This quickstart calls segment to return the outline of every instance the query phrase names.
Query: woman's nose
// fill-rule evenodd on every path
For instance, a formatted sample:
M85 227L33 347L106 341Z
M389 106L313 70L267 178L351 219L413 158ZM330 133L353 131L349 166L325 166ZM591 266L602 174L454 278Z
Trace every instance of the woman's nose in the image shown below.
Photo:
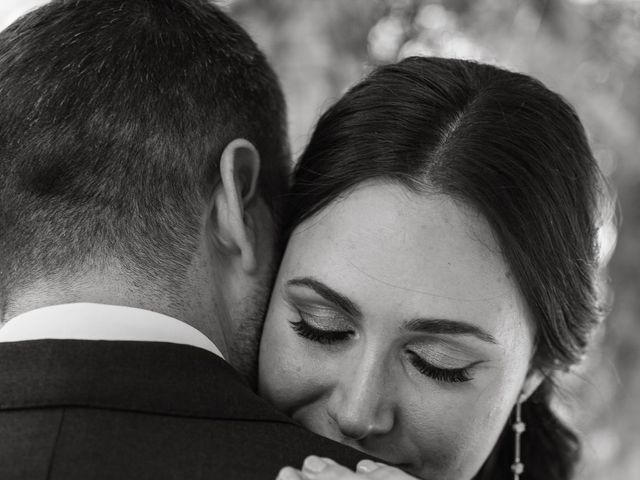
M349 369L353 373L344 375L336 384L328 403L328 413L335 422L342 435L351 439L362 440L369 436L387 433L393 428L394 420L393 394L386 388L384 376L381 371L374 366L364 367Z

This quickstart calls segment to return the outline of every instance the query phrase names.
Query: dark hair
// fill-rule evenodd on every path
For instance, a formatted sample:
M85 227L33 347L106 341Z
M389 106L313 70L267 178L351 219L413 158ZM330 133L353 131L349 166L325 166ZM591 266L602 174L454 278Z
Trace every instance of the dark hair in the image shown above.
M218 181L219 158L225 146L235 138L244 137L255 145L263 159L259 191L276 216L277 204L288 185L289 162L284 99L277 78L256 45L241 27L206 0L55 0L16 21L0 34L0 261L4 290L38 278L115 258L128 270L165 282L180 282L195 251L201 210Z
M417 192L443 193L476 208L490 223L538 329L533 367L547 373L547 378L524 406L524 416L528 424L523 453L527 477L551 480L569 479L579 454L579 443L575 434L556 417L550 406L554 373L579 361L602 314L596 284L598 250L597 235L603 180L577 115L563 99L532 78L491 66L460 60L417 57L379 68L349 91L320 118L311 139L297 166L287 212L288 232L363 181L377 178L397 182ZM513 432L508 424L497 446L477 478L512 478Z

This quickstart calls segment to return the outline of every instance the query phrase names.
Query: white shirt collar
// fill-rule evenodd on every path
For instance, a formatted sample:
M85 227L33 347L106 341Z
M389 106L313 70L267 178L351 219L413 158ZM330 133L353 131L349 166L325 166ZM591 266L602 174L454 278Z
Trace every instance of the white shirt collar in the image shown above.
M188 345L204 349L224 358L217 346L197 329L177 319L152 311L130 307L90 303L73 303L44 307L24 313L13 318L0 328L0 342L11 342L44 339L65 339L162 342Z

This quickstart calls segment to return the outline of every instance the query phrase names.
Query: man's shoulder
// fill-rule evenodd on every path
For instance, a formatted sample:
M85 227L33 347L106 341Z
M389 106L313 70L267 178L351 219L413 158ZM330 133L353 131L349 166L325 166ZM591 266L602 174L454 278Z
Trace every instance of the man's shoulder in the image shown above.
M23 385L10 393L0 389L0 453L0 478L18 478L2 468L17 467L23 462L22 468L38 468L38 462L27 459L30 450L54 452L52 478L77 478L89 471L92 478L173 478L209 478L213 474L224 474L231 478L273 478L283 465L300 465L305 456L314 454L333 457L352 467L361 456L357 452L307 431L274 409L249 389L235 371L220 358L203 350L178 345L125 342L42 341L0 346L0 361L26 362L11 374L0 374L0 387Z
M290 419L278 412L252 391L238 373L220 357L203 349L187 345L169 343L138 341L40 340L0 343L0 409L76 407L97 408L169 416L218 420L261 420L271 422L291 423Z
M286 465L300 466L306 456L313 454L330 457L352 467L364 456L343 446L309 433L297 425L257 420L210 419L121 411L110 409L74 407L65 408L0 411L0 478L7 480L22 478L43 478L72 480L90 478L98 479L179 478L201 479L220 478L249 479L275 479L279 470ZM50 464L52 468L48 477L42 474L48 470Z

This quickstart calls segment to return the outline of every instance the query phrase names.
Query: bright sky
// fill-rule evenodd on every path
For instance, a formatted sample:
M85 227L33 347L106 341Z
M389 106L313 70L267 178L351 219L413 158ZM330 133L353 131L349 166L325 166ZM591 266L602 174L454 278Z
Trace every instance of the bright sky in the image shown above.
M23 14L32 9L43 4L47 3L48 0L0 0L0 30L3 29Z

